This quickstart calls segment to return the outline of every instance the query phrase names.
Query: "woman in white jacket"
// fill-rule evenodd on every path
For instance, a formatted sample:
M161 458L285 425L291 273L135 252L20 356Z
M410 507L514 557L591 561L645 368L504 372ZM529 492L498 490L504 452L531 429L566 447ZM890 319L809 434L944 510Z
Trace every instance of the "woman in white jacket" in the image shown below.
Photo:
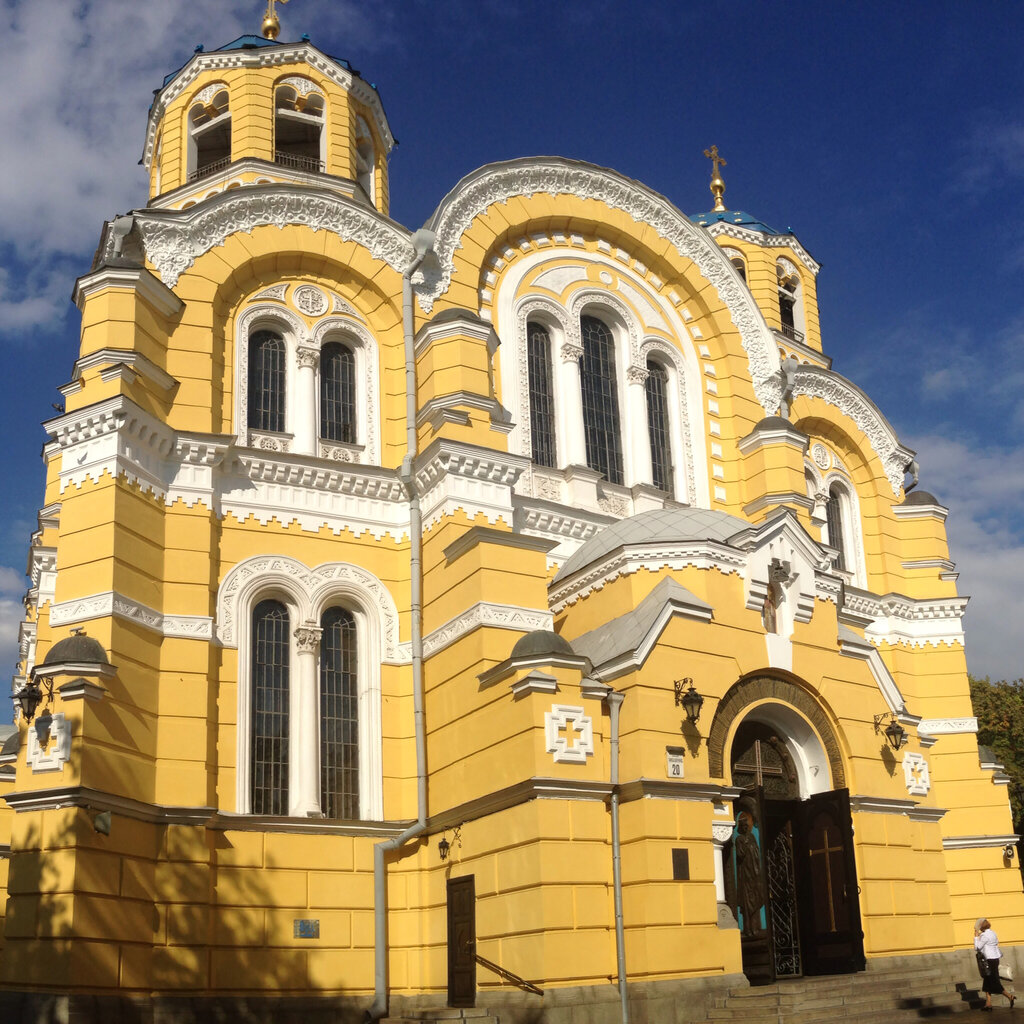
M989 921L985 918L981 918L976 922L974 943L976 949L988 963L988 974L984 978L982 987L986 997L986 1003L983 1010L992 1011L991 998L992 994L1001 994L1007 998L1012 1010L1016 997L1006 992L999 976L999 967L1001 955L996 934L992 929Z

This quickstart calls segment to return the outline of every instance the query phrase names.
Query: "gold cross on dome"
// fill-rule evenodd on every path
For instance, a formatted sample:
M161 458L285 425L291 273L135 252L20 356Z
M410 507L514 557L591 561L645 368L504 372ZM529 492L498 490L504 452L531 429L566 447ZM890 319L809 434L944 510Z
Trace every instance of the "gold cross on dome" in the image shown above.
M727 161L720 156L717 145L713 145L704 151L704 155L712 161L713 167L712 179L709 187L715 198L714 212L726 212L723 197L725 189L725 183L721 177L719 167L727 165Z
M704 153L705 157L711 160L713 164L713 176L716 177L719 175L719 166L727 166L727 162L724 158L720 157L717 145L712 145L709 149L705 149Z

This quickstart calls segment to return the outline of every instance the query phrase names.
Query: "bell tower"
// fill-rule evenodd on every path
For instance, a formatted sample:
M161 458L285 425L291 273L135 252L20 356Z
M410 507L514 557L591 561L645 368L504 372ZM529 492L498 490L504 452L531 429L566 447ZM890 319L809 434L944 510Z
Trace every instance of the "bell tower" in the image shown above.
M388 214L388 160L394 141L377 91L345 60L325 55L304 36L297 42L279 41L280 24L271 2L264 20L263 36L245 35L209 53L200 47L183 67L166 77L150 108L143 162L149 174L149 204L163 208L186 209L226 189L278 183L305 184L336 191Z

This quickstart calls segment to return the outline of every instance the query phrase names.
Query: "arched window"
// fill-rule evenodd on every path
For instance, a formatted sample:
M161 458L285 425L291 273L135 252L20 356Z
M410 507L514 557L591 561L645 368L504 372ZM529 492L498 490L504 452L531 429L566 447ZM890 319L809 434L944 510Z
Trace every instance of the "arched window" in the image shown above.
M580 368L584 429L587 461L588 466L603 473L609 483L623 484L623 462L614 340L610 329L601 321L585 314L581 319L581 335L583 351Z
M845 545L845 537L843 499L838 487L832 486L829 490L826 505L826 523L829 545L838 551L833 563L835 568L842 570L847 569L847 555Z
M249 340L248 424L250 429L280 432L285 431L286 350L283 338L272 331L262 330L252 334Z
M555 422L551 358L551 344L549 331L541 324L531 321L527 326L527 343L530 421L533 460L539 465L553 468L556 464Z
M662 491L673 492L673 474L670 419L668 401L668 390L669 376L664 367L654 360L648 360L646 364L648 374L645 384L653 482L654 486Z
M730 261L743 281L747 281L746 269L744 259L737 257L733 257Z
M277 600L266 600L256 604L252 614L251 643L251 687L252 691L250 801L251 811L255 814L287 815L289 804L289 670L290 661L289 614L284 605Z
M332 342L322 346L320 360L320 435L323 439L351 444L356 442L356 413L355 358L353 351L349 346L338 342Z
M189 110L189 181L199 178L228 166L231 161L231 119L227 89L220 89L207 101L200 99Z
M292 85L281 85L275 93L275 126L274 161L281 165L309 171L320 171L324 169L322 147L324 104L322 94L312 90L303 94Z
M794 266L788 260L780 259L777 263L778 295L780 319L782 332L785 337L798 342L804 342L803 326L802 291L799 274Z
M359 818L359 728L357 674L356 622L352 613L343 608L333 607L326 610L321 618L320 681L320 757L321 809L327 818Z
M369 126L361 116L356 118L356 180L371 203L375 205L375 153L373 141Z

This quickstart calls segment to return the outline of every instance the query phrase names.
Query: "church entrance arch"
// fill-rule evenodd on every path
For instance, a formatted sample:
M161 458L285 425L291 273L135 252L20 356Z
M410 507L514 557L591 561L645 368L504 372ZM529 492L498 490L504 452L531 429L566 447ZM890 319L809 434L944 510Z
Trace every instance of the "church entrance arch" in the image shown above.
M722 702L710 732L722 731L719 715L732 697L734 716L724 727L733 734L722 754L734 786L743 792L734 805L735 832L723 849L725 895L740 927L744 971L752 984L764 984L787 977L854 972L865 968L848 789L835 785L836 775L844 782L837 738L821 707L804 688L789 680L760 678L761 685L734 687ZM795 697L806 706L810 701L828 731L812 726L805 715L784 697ZM772 700L758 694L767 683L776 691Z

